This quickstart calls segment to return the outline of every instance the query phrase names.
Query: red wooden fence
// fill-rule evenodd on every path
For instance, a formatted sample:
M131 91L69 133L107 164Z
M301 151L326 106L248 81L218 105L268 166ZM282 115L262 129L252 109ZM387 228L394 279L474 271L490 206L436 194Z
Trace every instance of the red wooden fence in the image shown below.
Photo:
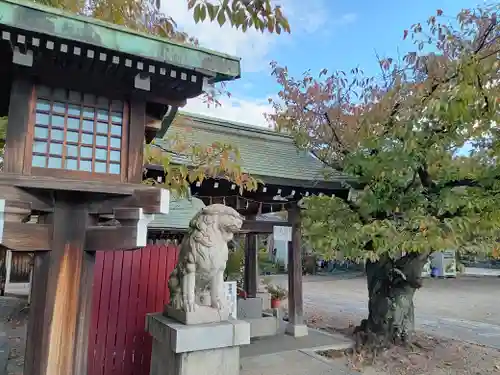
M169 298L168 278L176 264L178 251L176 246L161 241L139 250L123 252L117 251L97 253L94 278L92 308L92 318L89 342L89 375L149 375L152 344L151 337L145 331L145 313L162 311Z

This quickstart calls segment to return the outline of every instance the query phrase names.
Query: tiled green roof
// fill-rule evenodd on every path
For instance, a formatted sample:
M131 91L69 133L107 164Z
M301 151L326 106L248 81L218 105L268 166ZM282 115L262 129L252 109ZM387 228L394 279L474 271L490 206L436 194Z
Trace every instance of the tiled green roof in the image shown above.
M189 222L197 212L206 205L198 198L193 197L190 199L172 199L170 203L170 212L166 215L155 215L155 220L149 224L149 229L175 229L184 230L188 228Z
M143 33L135 32L128 28L101 21L93 18L78 15L65 11L37 4L32 1L22 0L0 0L0 24L27 32L47 35L71 41L76 41L143 58L192 70L196 70L209 76L214 76L216 81L240 78L240 62L239 58L193 46L176 43L172 41Z
M180 111L164 137L174 137L178 135L189 144L209 145L214 142L218 142L230 144L238 148L240 152L242 169L249 174L259 177L266 183L266 178L272 178L320 182L341 181L348 180L342 175L335 172L333 178L325 176L324 165L308 153L297 149L291 137L266 128L238 123ZM167 143L157 138L154 142L168 149ZM180 163L187 163L187 161L177 157L174 161Z

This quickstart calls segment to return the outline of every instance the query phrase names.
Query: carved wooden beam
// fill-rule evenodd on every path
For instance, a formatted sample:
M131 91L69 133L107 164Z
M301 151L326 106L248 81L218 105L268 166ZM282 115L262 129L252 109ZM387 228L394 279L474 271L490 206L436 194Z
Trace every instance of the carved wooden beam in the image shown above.
M86 251L111 250L131 250L146 246L147 242L147 226L154 218L154 213L168 214L169 210L169 190L154 188L151 190L145 190L137 191L134 195L137 203L143 202L146 207L121 207L113 209L115 221L118 221L118 225L108 226L97 226L89 227L86 232Z
M53 206L51 196L46 192L34 192L21 188L9 185L4 185L2 180L0 178L0 199L3 199L7 201L12 201L31 202L31 209L33 210L45 212L53 212Z
M8 185L20 188L33 189L51 191L73 191L89 193L95 193L123 196L132 195L140 185L114 182L87 180L77 180L38 176L30 176L7 173L0 173L0 185Z
M135 184L136 188L130 196L122 197L109 197L99 202L92 204L89 209L90 214L104 215L113 213L116 208L142 208L144 213L147 214L161 213L168 212L168 207L170 200L170 194L169 190L145 185L139 188Z
M0 244L5 247L16 251L46 251L50 249L50 245L51 225L26 223L31 214L31 203L16 201L9 201L4 199L0 199Z
M267 221L249 220L245 220L240 231L242 233L267 233L269 234L273 233L273 226L292 226L288 223L283 221Z

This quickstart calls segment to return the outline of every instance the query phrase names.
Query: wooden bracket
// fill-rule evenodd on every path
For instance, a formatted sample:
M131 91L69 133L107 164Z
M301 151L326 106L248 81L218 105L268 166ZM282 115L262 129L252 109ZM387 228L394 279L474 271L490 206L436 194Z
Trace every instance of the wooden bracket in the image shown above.
M27 223L31 214L31 204L26 202L5 200L0 198L0 244L10 249L17 251L46 251L50 249L50 225Z
M146 246L148 225L154 218L155 213L168 214L169 210L169 191L164 189L155 189L157 192L151 191L144 192L138 191L135 195L136 199L145 203L152 199L157 203L143 207L120 207L113 210L114 214L114 218L120 224L111 226L93 226L88 228L86 234L86 251L119 250L131 250Z
M9 185L4 184L2 180L2 176L0 176L0 199L4 199L8 201L30 202L30 206L31 210L45 212L53 212L53 206L51 200L51 196L46 192L37 192L29 191L25 189Z
M146 214L161 213L168 213L170 201L170 194L169 190L160 188L152 187L144 185L144 186L133 191L132 195L125 197L112 197L98 203L92 204L88 211L92 214L103 215L113 213L115 209L120 207L131 208L143 208L143 212Z
M93 226L88 228L86 232L86 244L85 248L87 251L126 250L131 250L146 246L147 242L147 226L154 218L154 214L145 214L142 208L120 208L115 210L114 218L120 223L118 225L108 226Z
M240 228L240 233L252 233L273 234L273 226L292 226L289 223L280 221L271 221L249 220L244 220L243 223L241 230Z

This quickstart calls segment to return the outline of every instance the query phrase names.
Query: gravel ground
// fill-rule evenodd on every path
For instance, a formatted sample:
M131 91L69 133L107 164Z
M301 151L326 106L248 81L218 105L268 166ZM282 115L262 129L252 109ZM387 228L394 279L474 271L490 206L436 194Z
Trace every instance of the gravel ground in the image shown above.
M10 352L8 364L8 375L23 375L24 354L26 334L27 310L23 308L27 302L25 298L9 297L0 297L0 332L4 333L9 338Z

